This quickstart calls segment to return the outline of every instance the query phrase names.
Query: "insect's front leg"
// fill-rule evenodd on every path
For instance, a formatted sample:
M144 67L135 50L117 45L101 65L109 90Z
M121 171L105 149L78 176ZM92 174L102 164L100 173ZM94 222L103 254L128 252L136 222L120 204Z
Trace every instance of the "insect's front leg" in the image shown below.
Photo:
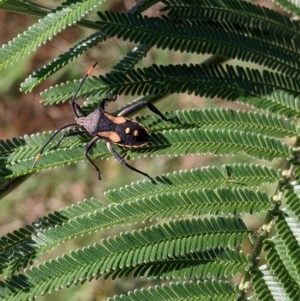
M57 149L58 148L63 140L67 137L78 135L84 134L88 134L88 131L84 130L79 130L81 131L68 132L64 133L64 134L58 141L56 145Z
M131 113L142 107L147 106L151 111L159 116L164 120L167 121L171 121L175 119L176 119L176 117L170 118L165 117L163 113L162 113L151 103L147 101L141 101L137 103L130 106L119 113L118 116L126 116L126 115Z
M40 160L41 156L45 149L54 138L64 129L68 127L75 126L78 124L76 123L71 123L63 126L55 132L52 135L46 142L42 147L37 155L33 164L32 168L34 168L39 160Z
M155 182L153 178L148 175L148 174L141 171L128 164L113 148L111 144L111 142L107 141L106 144L107 148L110 152L118 161L121 164L138 173L143 175L148 178L151 182L153 184L155 184Z

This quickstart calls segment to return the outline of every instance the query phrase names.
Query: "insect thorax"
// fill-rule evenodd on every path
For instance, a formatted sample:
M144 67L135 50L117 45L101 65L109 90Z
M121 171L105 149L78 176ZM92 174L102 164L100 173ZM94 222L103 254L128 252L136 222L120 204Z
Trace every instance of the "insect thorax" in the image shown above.
M106 117L103 110L99 106L96 110L89 115L85 117L81 117L76 120L77 124L82 126L88 131L90 135L94 136L98 133L101 132L114 131L115 127L115 125L110 119Z

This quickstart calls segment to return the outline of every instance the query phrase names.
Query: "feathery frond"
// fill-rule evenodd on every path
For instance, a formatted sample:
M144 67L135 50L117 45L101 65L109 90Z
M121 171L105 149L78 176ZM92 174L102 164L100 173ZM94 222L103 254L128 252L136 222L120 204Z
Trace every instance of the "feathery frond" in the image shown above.
M105 13L98 12L98 16L102 20L97 22L101 29L110 37L115 36L135 43L155 46L160 49L164 49L201 54L207 53L221 56L227 58L243 60L262 65L299 80L300 75L298 70L300 65L294 59L298 51L298 45L291 42L290 40L280 36L271 35L260 30L247 27L243 27L240 23L237 29L229 24L224 28L220 27L210 26L209 23L201 22L196 24L190 24L182 22L172 22L158 18L150 17L139 15L128 15L106 11Z
M21 85L20 90L24 92L28 92L32 90L36 86L44 80L62 68L89 49L95 46L100 42L105 41L107 37L104 32L99 31L92 34L87 38L78 43L76 46L72 47L65 53L59 56L49 63L28 77ZM139 2L139 4L135 6L130 13L140 13L152 5L160 1L156 0L147 1L147 3ZM121 61L116 65L116 70L118 70L118 66L122 65ZM141 45L141 49L146 47ZM126 61L127 65L128 63L127 59ZM146 52L146 49L143 50Z
M288 190L285 196L286 203L288 207L289 211L291 211L295 217L296 216L300 221L300 209L299 204L300 200L299 195L295 190Z
M249 131L249 127L251 128L251 132L255 132L264 135L278 138L293 137L298 135L299 131L294 122L271 114L229 109L222 109L217 108L213 109L208 109L198 110L194 109L190 110L184 110L176 112L178 122L173 124L169 122L161 120L157 115L152 115L137 117L137 120L147 127L151 128L151 132L155 132L156 126L159 130L163 123L166 129L176 129L185 128L200 127L203 129L220 129L218 128L245 131ZM175 113L171 112L167 112L166 115L170 117Z
M195 220L184 220L173 223L160 225L131 233L124 233L114 238L103 240L101 245L97 244L58 258L26 271L24 275L13 276L7 279L5 283L1 283L2 289L0 293L3 301L12 298L19 300L30 299L43 293L46 286L48 292L78 282L92 279L102 274L109 274L114 273L115 278L123 269L126 275L136 269L135 273L140 276L157 277L165 277L170 274L174 277L181 277L188 272L194 278L201 278L205 269L209 269L211 277L221 277L239 273L249 268L249 258L242 253L232 250L223 248L200 251L202 247L197 243L202 235L201 225ZM159 260L167 263L157 267ZM15 290L17 284L19 289ZM152 270L151 266L156 266Z
M112 73L113 71L120 72L125 72L134 68L135 65L140 61L143 56L145 56L148 51L149 51L150 47L145 45L139 45L133 49L122 58L116 65L112 67Z
M136 158L144 154L159 156L166 155L198 154L203 153L214 153L220 155L232 155L238 152L243 152L250 156L260 159L269 160L276 158L287 158L291 157L292 151L284 142L274 138L253 133L234 130L219 130L194 128L196 129L164 130L154 132L151 137L151 142L145 147L138 149L123 150L119 148L122 153L126 153L128 158ZM6 159L6 167L0 170L0 178L5 179L27 174L31 172L32 168L31 166L37 152L40 148L48 139L50 134L40 135L16 139L13 141L2 142L3 155ZM35 170L40 170L73 162L84 160L83 146L90 140L87 135L81 135L81 137L75 136L71 137L58 148L46 150ZM103 159L111 156L104 143L98 142L89 154L94 159L99 157Z
M258 70L238 67L217 65L211 65L207 66L203 65L177 65L159 66L153 65L152 67L134 70L129 70L125 73L121 72L113 72L98 78L94 77L87 80L85 85L79 95L79 97L101 95L105 94L112 95L124 93L133 95L158 94L165 95L169 93L186 93L209 97L217 97L231 101L237 101L287 117L299 117L299 97L300 86L299 81L274 73L266 71L261 73ZM63 102L70 99L79 82L74 82L60 85L49 89L42 93L45 103L49 104L54 103Z
M278 235L277 237L274 237L274 241L279 249L281 254L286 254L286 260L285 264L292 278L296 281L299 286L300 284L300 272L299 265L300 247L299 249L300 242L299 227L300 223L298 219L292 216L286 217L281 217L276 220L276 227Z
M133 292L129 292L128 295L115 296L114 298L109 298L108 301L132 301L140 299L147 301L158 300L162 301L183 299L188 300L195 300L204 301L209 299L214 300L225 300L230 301L236 300L237 296L237 292L236 288L233 288L229 282L225 282L221 281L212 280L210 281L204 281L177 283L172 283L169 285L165 285L153 287L147 288L149 289L136 290Z
M50 13L23 33L21 34L8 44L3 46L0 50L0 68L5 67L14 62L20 59L37 48L55 35L67 26L71 26L83 17L91 9L100 4L104 0L85 0L83 1L68 1L64 3L64 6L59 7Z
M267 32L288 38L289 39L299 40L300 36L299 35L300 25L296 22L292 22L288 17L266 7L255 5L249 2L243 1L228 0L227 2L212 0L213 1L205 0L200 1L194 0L187 1L183 0L163 0L162 2L166 5L162 10L164 13L166 10L168 18L173 19L185 20L188 22L201 20L202 21L216 20L223 23L241 24L244 26L252 28L258 28Z
M272 275L272 272L266 269L265 265L261 270L255 271L254 275L252 279L253 284L253 288L255 293L256 300L263 301L276 301L280 300L285 301L290 301L290 300L285 293L275 276Z
M50 76L68 64L76 58L100 42L105 41L106 37L103 33L99 32L94 33L87 38L80 42L75 46L71 48L65 53L59 56L52 61L35 72L26 79L21 85L20 91L25 92L29 92L36 86Z
M299 281L296 281L293 277L295 267L290 271L291 266L289 265L290 261L290 257L282 247L282 243L279 238L274 237L272 242L270 241L266 242L265 252L267 252L266 257L267 262L274 277L279 283L282 289L288 298L288 300L299 300L300 296L299 289Z
M300 8L299 4L297 0L290 0L292 1L284 0L277 0L276 3L282 7L285 10L299 17L300 15Z
M71 227L63 226L63 223L67 223L71 224L79 218L83 221L88 216L101 211L104 206L102 203L92 198L91 200L79 203L71 207L64 209L59 212L55 212L37 221L32 224L1 237L0 242L1 257L0 258L0 265L1 273L7 275L12 274L37 260L45 251L49 250L58 244L53 241L58 241L61 236L59 231L60 227L69 232ZM56 229L56 234L52 236L46 233L51 233L51 229ZM65 239L67 239L66 231L65 233Z
M209 167L178 172L155 178L157 184L155 186L148 182L138 182L122 188L108 191L104 195L112 202L120 203L123 202L129 202L144 198L151 194L154 200L162 194L174 193L178 191L190 189L207 188L214 189L219 187L237 184L238 188L242 185L257 186L266 183L271 183L280 180L280 175L273 169L257 165L237 164L231 165L223 166L223 171L221 171L215 167Z
M61 243L79 236L106 228L134 221L144 221L148 219L152 220L156 218L170 218L175 215L182 216L208 214L232 214L249 213L266 211L271 204L266 194L244 189L238 189L234 191L228 188L212 190L199 190L183 188L176 193L170 194L162 194L155 198L145 198L131 202L126 202L119 204L112 204L106 207L101 203L95 200L88 201L66 209L49 217L52 223L42 224L41 229L24 229L3 239L3 246L2 250L3 254L15 254L12 256L3 256L1 263L1 269L7 273L15 271L33 261L38 259L41 255L55 246ZM223 235L221 247L230 244ZM232 229L236 228L227 221L225 227ZM199 227L204 230L207 227L199 221ZM233 219L233 223L239 224L238 220ZM235 235L230 235L233 240ZM246 236L249 232L244 232ZM29 244L30 248L25 247Z

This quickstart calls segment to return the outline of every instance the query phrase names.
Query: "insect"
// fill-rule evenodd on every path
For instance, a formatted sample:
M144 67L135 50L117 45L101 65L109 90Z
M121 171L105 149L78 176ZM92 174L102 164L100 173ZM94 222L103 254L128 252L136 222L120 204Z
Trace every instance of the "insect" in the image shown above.
M89 152L95 145L98 140L102 140L106 141L106 146L110 153L115 157L118 162L132 170L145 176L153 183L155 183L153 179L148 174L143 172L128 164L115 150L111 144L116 144L126 148L140 148L146 145L150 140L150 135L147 129L141 124L125 116L144 106L148 106L151 111L159 116L166 121L170 121L175 118L167 118L152 104L146 101L142 101L128 107L115 116L105 111L104 108L107 101L116 101L116 96L110 99L103 99L102 101L95 111L87 115L84 111L75 101L79 91L87 78L97 64L97 61L88 71L80 83L73 96L70 101L75 117L75 122L63 126L56 131L47 141L40 150L33 164L32 168L34 168L40 159L43 152L49 144L63 129L74 126L79 126L83 129L72 132L67 132L59 139L57 146L67 137L76 135L87 134L93 137L87 144L84 151L85 156L95 169L98 174L99 181L101 180L100 169L89 156Z

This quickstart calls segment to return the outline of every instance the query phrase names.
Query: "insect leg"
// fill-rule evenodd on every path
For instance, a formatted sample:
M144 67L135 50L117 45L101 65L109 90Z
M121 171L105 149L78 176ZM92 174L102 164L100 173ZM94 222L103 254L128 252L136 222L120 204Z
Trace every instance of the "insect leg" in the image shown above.
M101 139L100 137L96 136L86 145L86 147L84 153L84 154L87 159L93 166L98 174L99 181L100 179L101 181L100 170L98 167L92 160L89 156L88 153L99 139Z
M117 95L112 96L114 97L108 98L104 98L101 103L100 106L103 110L104 110L106 103L111 101L115 101L117 99Z
M80 130L82 131L77 131L64 133L64 134L59 140L57 143L56 147L59 147L62 141L67 137L78 135L83 134L88 134L88 131L84 130Z
M87 115L79 105L78 105L75 101L71 103L73 111L76 117L78 118L80 117L77 111L76 112L76 108L85 118Z
M167 118L151 103L147 101L141 101L137 103L130 106L119 113L118 116L126 116L126 115L131 113L142 107L147 106L151 111L160 116L163 120L168 121L170 121L176 118Z
M68 127L74 126L78 125L75 123L71 123L69 124L68 124L64 126L63 126L55 132L52 135L42 147L39 152L33 164L32 168L34 168L41 157L41 156L43 152L50 142L54 139L56 135L62 131L64 129Z
M141 171L128 164L113 148L111 144L111 142L107 141L106 144L107 147L110 152L119 162L121 164L136 172L141 174L145 176L150 180L152 184L156 184L155 183L154 179L149 176L148 174Z

